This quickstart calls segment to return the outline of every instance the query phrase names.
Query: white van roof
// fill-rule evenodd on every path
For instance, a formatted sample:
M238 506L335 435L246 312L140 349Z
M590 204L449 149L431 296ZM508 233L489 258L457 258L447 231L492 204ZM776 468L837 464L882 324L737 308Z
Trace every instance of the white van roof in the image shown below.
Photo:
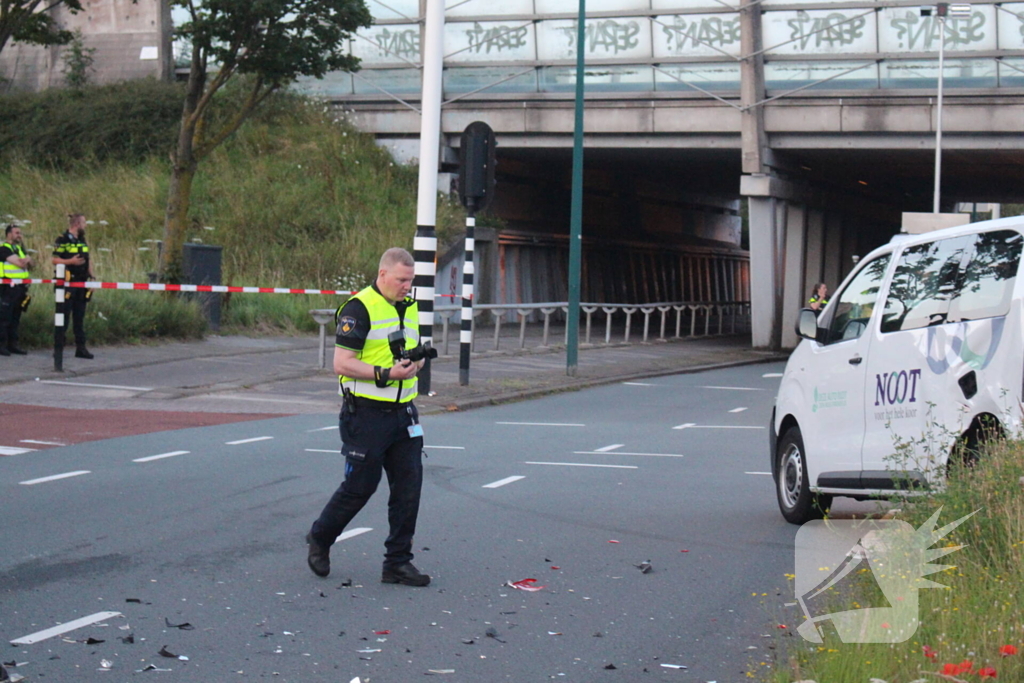
M873 250L861 260L866 260L880 254L889 253L898 247L915 244L925 244L936 240L998 229L1012 228L1024 232L1024 215L983 221L942 229L920 234L914 234L898 233L892 237L889 243Z

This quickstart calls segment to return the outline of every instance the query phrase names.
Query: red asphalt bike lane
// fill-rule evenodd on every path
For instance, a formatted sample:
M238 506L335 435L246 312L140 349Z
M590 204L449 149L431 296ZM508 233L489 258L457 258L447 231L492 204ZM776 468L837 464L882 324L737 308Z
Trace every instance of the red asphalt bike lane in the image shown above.
M0 425L3 425L2 446L39 450L92 441L164 431L284 417L291 414L272 414L144 411L136 410L71 409L0 403ZM51 443L40 445L39 441ZM22 443L28 439L33 443Z

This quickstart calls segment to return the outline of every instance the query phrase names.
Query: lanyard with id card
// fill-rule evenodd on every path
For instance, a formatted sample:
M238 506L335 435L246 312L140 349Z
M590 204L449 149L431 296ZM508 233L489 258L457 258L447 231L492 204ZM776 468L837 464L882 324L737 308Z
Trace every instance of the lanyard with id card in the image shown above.
M407 407L407 412L410 418L411 424L407 428L410 438L422 437L424 432L422 426L418 422L416 417L413 412L413 407Z

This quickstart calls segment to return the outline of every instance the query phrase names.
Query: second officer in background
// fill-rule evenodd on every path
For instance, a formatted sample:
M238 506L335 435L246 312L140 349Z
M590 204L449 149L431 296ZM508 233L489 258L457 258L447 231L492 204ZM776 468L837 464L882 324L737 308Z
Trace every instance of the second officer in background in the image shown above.
M417 394L417 374L424 360L414 360L423 350L419 344L417 303L409 297L414 276L414 259L405 249L391 248L382 255L376 282L353 296L338 310L334 367L344 399L339 419L345 467L344 479L307 534L309 568L320 577L330 574L330 547L375 491L383 473L387 474L390 491L388 506L389 529L381 581L413 586L428 586L431 577L418 571L413 564L412 542L417 522L423 473L422 459L423 433L413 401Z
M68 268L67 280L71 282L85 282L94 278L90 257L89 247L85 240L85 232L86 220L84 215L77 213L68 215L69 225L68 230L57 239L52 258L53 265L64 264ZM87 350L84 323L86 307L91 297L91 291L84 288L73 287L68 289L63 308L65 335L69 319L73 320L73 327L76 343L75 358L93 359L94 355Z

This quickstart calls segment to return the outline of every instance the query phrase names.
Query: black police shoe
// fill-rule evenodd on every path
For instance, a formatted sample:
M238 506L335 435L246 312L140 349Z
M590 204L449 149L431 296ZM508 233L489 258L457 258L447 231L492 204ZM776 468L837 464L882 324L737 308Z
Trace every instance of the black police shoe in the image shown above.
M330 570L329 547L322 546L314 541L310 531L305 538L308 545L308 564L313 573L321 577L328 577Z
M19 347L15 346L9 346L8 350L10 354L19 355L27 355L27 352Z
M94 359L94 355L88 351L85 347L79 347L76 351L75 356L76 358L89 359Z
M404 585L421 587L429 585L431 578L429 575L423 574L411 563L407 563L401 565L383 568L381 581L384 583L395 583Z

